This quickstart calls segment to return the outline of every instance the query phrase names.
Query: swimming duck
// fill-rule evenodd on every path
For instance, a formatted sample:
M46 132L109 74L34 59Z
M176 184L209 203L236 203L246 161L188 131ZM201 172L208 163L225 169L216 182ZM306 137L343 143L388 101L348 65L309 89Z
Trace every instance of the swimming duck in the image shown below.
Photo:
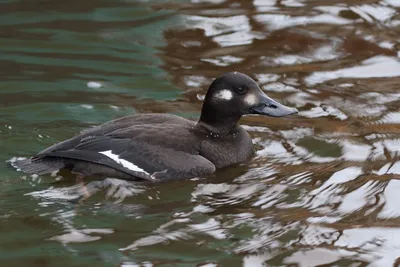
M298 113L297 109L284 106L266 95L252 78L239 72L232 72L224 74L213 81L206 94L198 122L169 114L139 114L120 118L86 130L72 138L53 145L30 158L14 162L13 166L26 173L41 175L54 172L60 169L68 169L81 177L90 176L112 177L124 179L153 181L175 179L184 179L209 175L218 169L250 159L254 153L253 143L249 135L238 123L243 115L254 114L280 117Z

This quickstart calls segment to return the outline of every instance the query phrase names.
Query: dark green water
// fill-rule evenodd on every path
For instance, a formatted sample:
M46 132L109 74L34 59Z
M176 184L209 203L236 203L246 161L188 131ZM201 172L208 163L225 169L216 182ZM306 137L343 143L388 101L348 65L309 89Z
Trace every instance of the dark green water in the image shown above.
M0 177L0 266L246 266L397 266L400 261L400 214L398 193L400 189L400 120L399 3L393 0L379 1L307 1L295 0L273 1L196 1L83 1L13 0L0 2ZM83 202L78 202L84 192L71 175L51 176L27 176L10 168L6 161L14 157L28 156L54 143L70 137L81 130L117 117L138 112L165 112L195 118L200 114L201 98L212 79L225 71L242 71L255 78L269 95L301 111L298 116L282 119L249 116L242 121L258 148L257 156L249 162L217 172L215 177L145 186L114 179L85 181L93 196Z

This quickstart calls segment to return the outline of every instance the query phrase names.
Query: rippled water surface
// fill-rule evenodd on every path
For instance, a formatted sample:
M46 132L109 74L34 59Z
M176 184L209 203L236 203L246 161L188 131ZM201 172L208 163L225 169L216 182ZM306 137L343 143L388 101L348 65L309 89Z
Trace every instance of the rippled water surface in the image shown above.
M400 1L327 0L313 1L291 0L260 0L238 1L224 0L158 1L123 0L86 1L0 0L0 157L0 243L0 266L247 266L398 266L400 262L400 95ZM202 97L213 78L226 71L243 71L257 80L268 95L300 110L299 115L282 119L252 116L244 118L242 123L251 134L258 151L256 157L249 162L219 171L211 177L145 186L115 179L87 180L85 185L94 195L82 203L83 190L68 173L57 176L25 176L9 167L6 161L13 157L27 156L87 128L117 117L140 112L168 112L195 119L199 116Z

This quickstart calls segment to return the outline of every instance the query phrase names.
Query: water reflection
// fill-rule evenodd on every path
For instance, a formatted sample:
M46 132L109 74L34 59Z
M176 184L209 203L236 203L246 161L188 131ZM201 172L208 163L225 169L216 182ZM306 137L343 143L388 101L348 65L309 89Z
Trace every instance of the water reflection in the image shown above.
M83 201L83 188L62 176L55 182L53 177L26 177L21 181L19 174L7 174L3 183L27 187L17 190L0 189L0 195L11 196L0 200L0 218L4 232L0 244L26 252L26 263L38 256L57 263L47 255L31 255L29 245L17 245L9 240L25 241L25 237L12 235L17 225L33 235L29 241L40 247L57 246L58 253L71 253L67 261L129 266L323 266L390 266L398 264L400 210L397 206L400 168L399 61L398 41L399 9L398 1L306 1L296 0L274 1L195 1L151 2L121 1L98 4L91 1L66 5L47 4L46 10L53 11L40 16L33 15L34 5L7 3L1 25L5 53L0 62L4 82L0 82L0 108L4 114L0 135L13 145L0 144L6 160L17 154L27 155L56 141L62 140L83 129L115 117L135 112L169 112L196 118L204 95L211 80L222 72L238 70L252 75L268 95L301 110L297 117L281 119L252 116L243 119L244 128L252 135L258 152L253 160L218 172L212 177L148 186L112 179L86 181L86 187L93 196ZM19 20L15 20L15 6L20 7ZM41 221L29 221L39 216Z
M342 78L360 78L389 77L393 77L400 76L400 72L399 69L400 65L400 61L396 58L387 57L383 56L377 56L361 62L361 66L352 67L344 69L334 71L326 72L315 72L304 80L310 86L323 82L330 80Z

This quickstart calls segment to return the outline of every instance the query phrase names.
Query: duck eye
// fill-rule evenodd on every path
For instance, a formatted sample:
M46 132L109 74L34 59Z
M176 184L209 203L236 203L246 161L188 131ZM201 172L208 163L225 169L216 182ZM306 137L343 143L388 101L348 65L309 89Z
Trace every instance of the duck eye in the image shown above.
M247 92L247 88L245 87L238 87L236 90L237 93L240 94L245 94Z

